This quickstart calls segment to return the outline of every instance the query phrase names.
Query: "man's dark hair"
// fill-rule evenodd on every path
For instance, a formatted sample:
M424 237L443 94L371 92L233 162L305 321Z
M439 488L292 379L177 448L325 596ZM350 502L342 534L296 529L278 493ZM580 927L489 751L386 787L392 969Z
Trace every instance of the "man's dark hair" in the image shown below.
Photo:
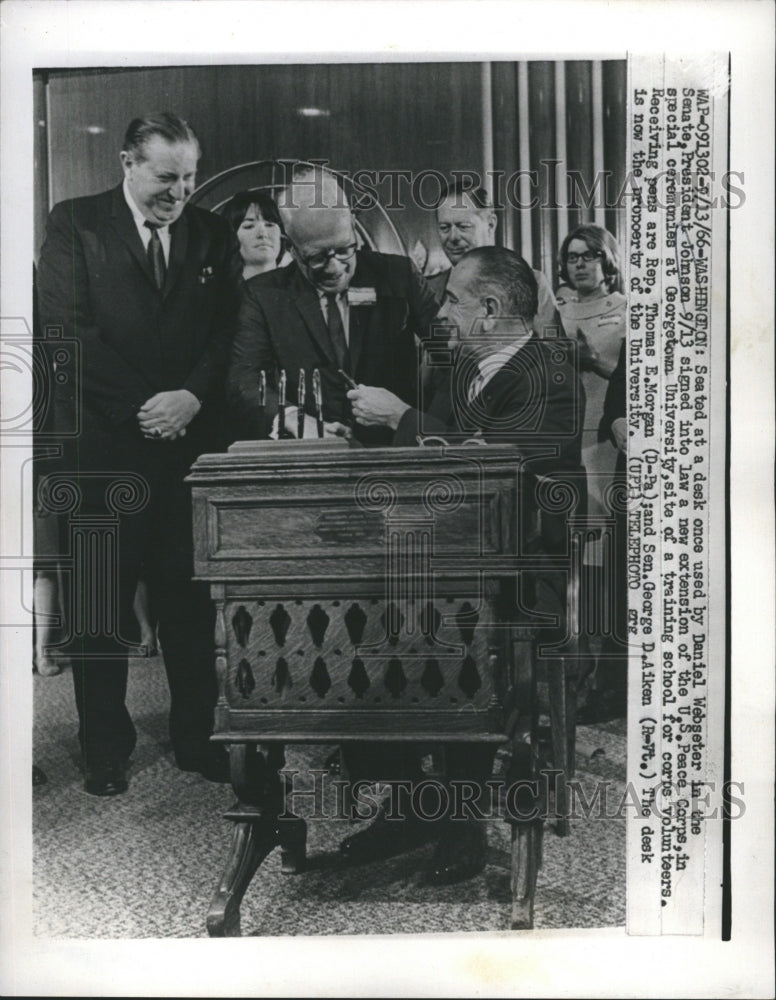
M501 300L504 317L520 317L530 325L538 309L538 288L536 278L530 266L520 255L506 248L492 247L478 247L468 252L463 259L476 265L476 275L472 281L474 293L482 300L489 294L495 295Z
M464 206L464 194L477 210L493 210L493 206L489 195L485 188L476 185L473 178L469 177L458 178L455 182L443 185L434 207L438 209L440 205L451 197L455 198L456 205Z
M192 143L196 146L199 156L201 149L197 136L187 122L175 114L164 111L146 114L131 121L126 131L122 149L141 162L145 157L145 145L154 136L159 136L169 143Z

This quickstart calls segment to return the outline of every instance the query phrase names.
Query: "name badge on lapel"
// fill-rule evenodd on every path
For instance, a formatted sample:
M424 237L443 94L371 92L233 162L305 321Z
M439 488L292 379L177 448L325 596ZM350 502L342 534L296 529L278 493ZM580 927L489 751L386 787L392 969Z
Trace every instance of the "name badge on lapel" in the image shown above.
M377 300L376 290L372 287L350 287L347 291L347 301L350 306L362 306L375 304Z
M212 266L208 266L201 269L198 278L198 282L201 284L206 284L214 278L214 270Z

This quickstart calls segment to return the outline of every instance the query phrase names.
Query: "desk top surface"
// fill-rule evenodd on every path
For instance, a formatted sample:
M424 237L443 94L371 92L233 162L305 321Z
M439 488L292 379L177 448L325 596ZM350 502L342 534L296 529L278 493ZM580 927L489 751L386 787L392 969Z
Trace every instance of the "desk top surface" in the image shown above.
M442 472L446 466L459 471L465 467L479 468L486 466L494 471L514 471L519 461L519 451L514 445L475 443L455 445L439 444L434 446L371 448L352 446L342 439L321 439L323 440L254 441L235 442L226 453L200 455L187 478L193 484L209 482L215 477L232 478L247 474L277 474L278 470L311 475L329 468L346 477L351 471L361 475L365 470L388 469L408 472L433 469Z

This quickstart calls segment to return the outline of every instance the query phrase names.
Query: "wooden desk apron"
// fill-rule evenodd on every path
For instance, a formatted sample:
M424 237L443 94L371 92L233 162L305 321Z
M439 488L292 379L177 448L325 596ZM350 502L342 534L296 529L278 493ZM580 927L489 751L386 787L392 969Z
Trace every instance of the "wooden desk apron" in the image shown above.
M519 553L518 525L523 483L515 448L508 446L355 449L338 441L239 442L226 454L201 456L190 473L194 511L195 576L209 583L217 609L216 650L219 690L215 737L224 741L346 739L504 739L517 685L511 649L515 624L500 621L499 599L503 583L532 561Z

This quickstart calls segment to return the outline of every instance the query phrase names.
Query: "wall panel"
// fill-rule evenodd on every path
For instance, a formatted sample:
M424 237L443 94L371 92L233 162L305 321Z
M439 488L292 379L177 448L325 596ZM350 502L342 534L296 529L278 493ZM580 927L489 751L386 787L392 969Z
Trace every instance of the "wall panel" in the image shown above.
M136 113L167 107L192 121L203 144L199 182L237 163L270 158L322 158L340 170L405 170L415 174L424 169L481 169L480 67L478 63L368 64L182 67L49 73L51 158L55 166L49 189L49 203L104 189L119 181L118 151L127 123ZM405 216L399 212L395 221L406 237L421 237L430 245L435 235L432 213L409 209ZM429 198L433 186L423 187Z
M593 221L592 207L586 204L584 193L579 191L580 186L573 181L576 175L583 181L589 181L592 175L593 164L592 145L592 90L591 67L589 61L568 61L566 65L566 104L567 160L568 172L571 179L568 227L569 231L580 224Z
M605 225L617 238L621 246L625 245L625 204L618 201L626 175L626 157L627 95L627 67L625 61L609 61L603 63L603 87L604 149L605 167L611 174L608 200L611 206L607 208Z
M555 192L555 169L553 163L555 159L555 86L554 63L546 61L538 61L528 64L530 141L530 170L535 173L536 182L532 184L532 189L539 201L540 208L531 212L533 253L532 265L544 272L554 284L555 263L557 247L557 224Z
M498 241L521 251L556 284L557 234L593 217L591 207L565 205L554 184L565 184L565 170L578 171L589 190L593 184L593 131L602 136L602 159L618 191L625 173L625 61L600 63L601 98L594 103L591 61L565 61L561 73L552 61L495 62L490 65L490 95L483 94L483 65L475 62L193 66L63 71L53 70L35 75L35 108L40 155L36 152L36 248L42 240L45 213L56 200L104 190L121 180L118 152L127 122L138 112L167 107L190 119L203 143L199 182L239 163L274 158L321 158L340 170L405 171L415 176L422 171L484 170L483 134L492 131L493 165L509 180L522 165L537 170L538 185L532 188L543 206L533 210L515 208L515 186L502 183L495 193L501 204ZM410 181L400 181L397 188L402 205L390 214L409 248L421 239L430 253L430 271L446 264L437 242L433 212L413 204ZM606 224L621 237L624 209L612 208L605 213ZM549 171L545 161L554 159L559 138L565 138L566 164ZM493 108L491 130L482 127L483 95ZM430 177L419 191L426 200L432 198L437 186ZM44 148L47 137L52 170L46 178ZM390 182L377 186L385 203L390 197ZM563 94L556 92L556 78L562 82Z
M494 167L497 172L503 172L503 178L494 191L495 203L502 206L499 215L499 225L497 233L497 242L519 252L521 248L520 217L511 194L511 187L508 180L519 166L519 143L517 89L517 68L514 62L495 62L492 68L492 102L494 121Z

